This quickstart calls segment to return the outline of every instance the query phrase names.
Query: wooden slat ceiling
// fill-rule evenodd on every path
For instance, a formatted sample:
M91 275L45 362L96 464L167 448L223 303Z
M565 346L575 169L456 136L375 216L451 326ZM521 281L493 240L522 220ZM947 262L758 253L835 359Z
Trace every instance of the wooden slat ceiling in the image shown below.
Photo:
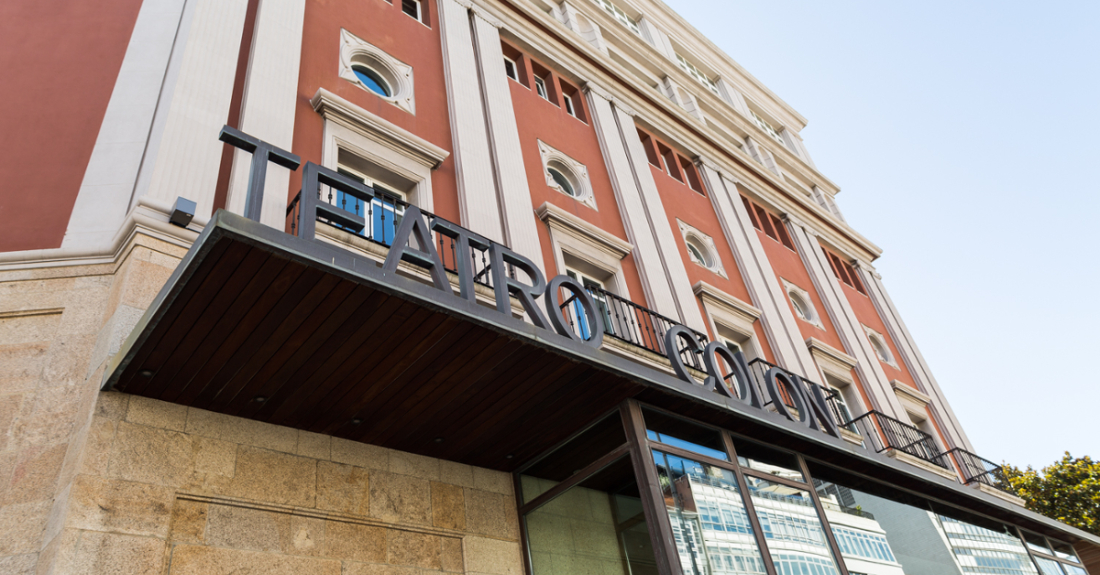
M902 464L733 402L711 400L675 378L603 351L594 351L408 279L381 277L377 264L326 244L301 240L220 210L151 306L111 364L105 388L218 412L492 469L512 471L591 424L629 398L799 452L853 474L853 481L880 481L1053 536L1057 530L959 485L950 485Z

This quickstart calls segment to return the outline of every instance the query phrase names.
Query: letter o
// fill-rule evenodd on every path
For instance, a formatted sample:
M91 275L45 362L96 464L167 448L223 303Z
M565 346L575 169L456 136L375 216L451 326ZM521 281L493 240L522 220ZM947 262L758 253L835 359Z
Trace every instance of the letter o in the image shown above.
M545 291L544 298L545 307L551 324L558 333L575 341L583 343L594 348L599 348L602 343L605 327L603 323L603 315L597 312L597 306L590 293L579 282L565 275L559 275L550 280ZM589 330L591 334L589 340L583 340L571 327L566 319L558 302L558 295L563 287L570 291L580 303L588 322Z

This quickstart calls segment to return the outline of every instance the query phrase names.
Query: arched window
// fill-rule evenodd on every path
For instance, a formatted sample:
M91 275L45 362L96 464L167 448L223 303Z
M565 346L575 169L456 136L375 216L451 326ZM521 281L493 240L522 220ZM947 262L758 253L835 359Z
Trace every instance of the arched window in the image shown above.
M361 64L357 64L352 67L353 72L363 86L369 90L381 96L388 98L393 95L393 91L389 83L378 72L373 69Z

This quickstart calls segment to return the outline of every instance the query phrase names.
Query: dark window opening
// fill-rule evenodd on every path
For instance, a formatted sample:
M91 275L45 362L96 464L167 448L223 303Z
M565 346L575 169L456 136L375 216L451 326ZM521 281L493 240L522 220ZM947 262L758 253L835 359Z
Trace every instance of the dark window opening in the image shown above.
M655 145L653 138L648 134L640 129L638 129L638 134L645 149L648 161L652 165L659 168L661 167L661 163Z

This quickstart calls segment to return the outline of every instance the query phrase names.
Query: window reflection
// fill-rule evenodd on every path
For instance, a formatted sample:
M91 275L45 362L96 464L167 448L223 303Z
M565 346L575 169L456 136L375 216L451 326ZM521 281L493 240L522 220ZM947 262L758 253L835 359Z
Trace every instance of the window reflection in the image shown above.
M765 472L780 477L796 481L806 481L800 469L797 458L794 454L770 448L754 442L739 439L734 441L737 454L738 462L741 466Z
M822 523L809 492L804 490L746 475L751 498L776 569L780 575L793 574L831 575L838 572Z
M1059 563L1050 559L1039 557L1034 558L1038 564L1041 571L1042 575L1065 575Z
M697 453L704 456L723 461L728 461L730 457L726 453L720 433L716 430L690 423L663 413L647 409L644 413L648 439Z
M655 451L654 456L682 568L685 575L754 575L766 572L747 512L733 472L717 467Z

